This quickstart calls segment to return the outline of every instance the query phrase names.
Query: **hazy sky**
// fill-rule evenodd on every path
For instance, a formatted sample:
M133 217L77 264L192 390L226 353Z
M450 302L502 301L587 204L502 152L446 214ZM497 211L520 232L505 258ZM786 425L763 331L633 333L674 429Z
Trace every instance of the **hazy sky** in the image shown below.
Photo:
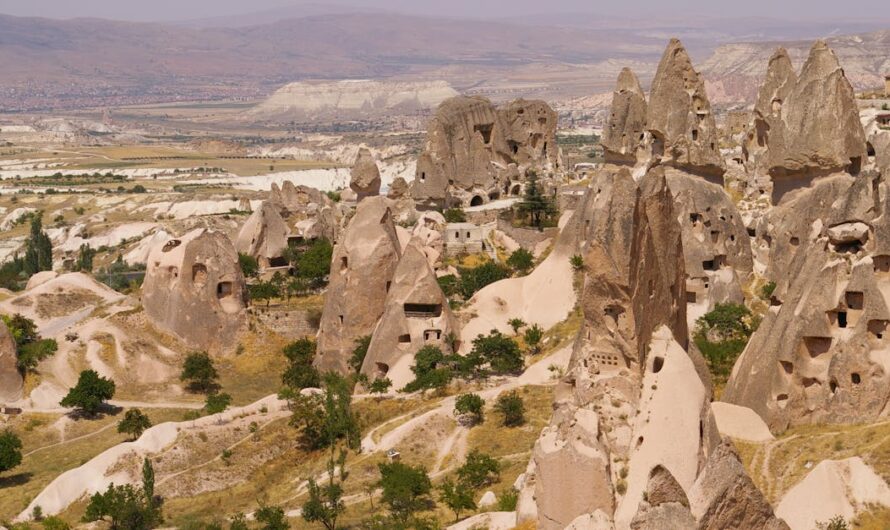
M749 16L791 18L820 18L842 17L850 19L890 18L890 0L857 0L853 2L832 0L596 0L342 0L335 3L357 6L379 8L414 14L487 17L536 14L549 11L566 13L581 12L628 16L650 17L658 13L679 16ZM21 16L37 16L58 18L89 17L147 21L154 20L180 20L239 14L268 9L299 5L307 0L0 0L0 13ZM314 0L322 5L329 0Z

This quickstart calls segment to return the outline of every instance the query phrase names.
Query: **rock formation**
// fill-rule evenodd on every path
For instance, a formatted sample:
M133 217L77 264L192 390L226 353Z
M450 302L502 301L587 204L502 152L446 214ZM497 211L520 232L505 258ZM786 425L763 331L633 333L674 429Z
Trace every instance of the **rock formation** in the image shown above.
M769 156L769 171L774 181L773 201L775 205L787 191L806 185L815 177L845 170L857 175L866 159L866 143L853 90L833 51L822 41L816 41L792 89L787 94L787 99L783 102L774 97L770 103L773 113L778 115L776 126L771 128L768 140Z
M747 474L732 443L727 440L719 444L712 452L689 493L689 500L692 513L698 522L697 529L702 530L720 530L730 528L745 528L767 530L788 530L788 525L773 513L773 509Z
M628 68L623 68L619 75L616 88L613 94L609 119L603 133L602 145L607 163L614 163L635 164L637 157L637 151L643 144L646 124L647 106L645 95L635 74Z
M351 170L350 188L357 194L357 201L369 196L379 195L380 190L381 180L379 170L373 156L369 150L363 147L359 151L355 161Z
M238 261L238 254L230 241L223 233L202 229L196 229L179 238L169 240L150 252L142 293L142 300L146 315L160 329L176 336L192 348L207 349L226 349L234 346L239 329L244 322L247 294L247 290Z
M653 158L666 165L671 165L712 179L721 184L724 166L718 143L718 132L704 85L704 80L694 68L685 49L677 39L672 39L662 57L651 85L646 128L652 136L651 147Z
M890 398L890 376L883 367L890 348L885 345L890 314L886 292L890 291L890 223L888 215L888 187L875 175L864 174L856 177L842 173L816 180L810 187L791 193L769 216L770 263L766 275L776 283L770 309L734 367L722 399L754 409L776 433L792 425L816 422L844 422L872 420L882 414Z
M242 227L235 241L235 247L238 252L252 256L257 259L260 266L264 268L279 264L287 247L290 231L280 213L280 206L276 203L264 200L259 209L253 212Z
M23 381L17 366L16 342L10 333L4 322L0 319L0 402L15 401L22 397Z
M400 389L413 379L411 368L414 363L414 355L422 346L431 345L438 347L447 354L452 353L448 337L457 335L457 323L419 242L413 239L405 249L388 285L384 312L373 334L361 371L372 380L379 377L389 377L395 389Z
M395 177L389 186L388 198L395 200L408 196L409 192L410 192L408 183L401 177Z
M686 338L684 279L680 228L673 214L673 201L663 176L649 175L640 190L626 168L618 172L600 172L595 176L579 210L575 213L587 274L580 302L585 318L575 344L567 375L558 387L554 416L536 444L518 509L522 518L535 518L542 529L563 528L579 516L600 511L612 518L621 497L615 493L619 470L612 467L612 459L629 455L633 444L630 437L636 417L627 417L642 404L640 392L649 343L657 327L667 324L665 335L680 337L683 346L677 346L683 357ZM605 402L615 404L606 412L600 408ZM701 397L706 394L699 380Z
M674 200L674 210L682 231L686 276L687 314L690 330L698 318L714 308L717 303L743 302L742 284L748 280L753 268L753 262L749 236L740 214L722 187L692 175L668 167L665 172ZM652 171L662 171L658 167Z
M555 139L557 115L545 102L518 100L497 108L486 98L461 96L449 99L441 104L430 122L423 151L417 162L416 174L412 189L413 199L428 205L479 205L506 194L518 194L522 185L516 180L529 169L548 171L558 166L558 150Z
M754 108L753 119L743 146L743 153L748 165L748 171L752 173L765 173L768 169L767 146L770 142L770 135L774 134L781 138L784 125L781 119L782 106L787 100L797 81L797 76L789 56L785 48L779 48L769 59L766 77L759 90Z
M386 308L385 303L394 272L401 256L401 249L395 227L389 199L382 197L370 197L359 204L341 239L334 248L330 274L330 281L325 300L318 338L318 353L316 364L320 369L347 372L347 362L357 339L370 334Z

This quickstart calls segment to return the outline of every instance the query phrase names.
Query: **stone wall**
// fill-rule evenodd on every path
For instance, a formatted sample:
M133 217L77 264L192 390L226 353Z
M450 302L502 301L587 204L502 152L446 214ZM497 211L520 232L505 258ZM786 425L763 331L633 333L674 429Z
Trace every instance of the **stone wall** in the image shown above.
M297 339L307 337L314 337L317 332L317 327L311 325L309 315L311 311L306 310L281 307L255 307L252 311L259 322L271 330L289 339Z
M532 252L538 244L545 240L555 238L558 234L560 230L556 227L545 228L542 232L535 229L514 227L510 220L498 218L497 223L497 229L503 232L518 243L521 247Z

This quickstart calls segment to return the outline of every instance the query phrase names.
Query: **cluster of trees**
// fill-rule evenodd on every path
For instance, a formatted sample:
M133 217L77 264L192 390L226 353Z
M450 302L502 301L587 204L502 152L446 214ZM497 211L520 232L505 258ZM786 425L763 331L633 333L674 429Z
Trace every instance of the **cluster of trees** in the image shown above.
M123 260L123 256L119 254L113 263L99 271L95 276L96 280L121 293L131 293L139 290L144 279L145 269L145 264L129 265ZM92 266L92 257L89 264Z
M697 319L693 334L693 340L707 361L716 384L720 385L727 381L736 360L744 349L750 337L757 328L759 321L744 304L733 303L717 304L712 311Z
M268 280L258 280L260 269L257 259L245 254L239 254L239 263L245 277L254 279L249 286L251 298L259 301L266 300L267 306L271 299L303 295L322 288L327 284L327 278L329 273L333 250L331 243L327 239L321 238L313 242L307 247L303 248L291 246L285 250L284 257L291 266L291 275L285 275L277 272Z
M25 243L25 252L23 257L16 256L11 260L3 264L0 268L0 287L7 288L11 290L20 290L28 278L38 272L52 270L53 261L51 240L43 229L42 220L42 212L37 211L27 215L30 219L30 228L29 235Z
M524 367L524 357L516 341L493 329L488 336L479 335L474 339L472 351L465 356L457 354L446 355L437 347L430 345L424 346L415 354L415 364L412 368L415 378L402 391L409 392L428 389L443 389L456 377L467 379L483 378L487 376L519 373Z
M186 357L180 377L180 381L186 382L189 392L206 394L204 410L206 414L215 414L225 411L231 403L231 398L229 394L220 392L219 375L211 357L204 351L190 352Z
M90 499L83 517L83 522L105 521L111 530L147 530L155 528L163 522L161 507L161 499L155 495L154 486L155 481L153 468L149 459L145 458L143 462L143 475L141 489L129 484L119 485L110 484L105 492L95 493Z
M11 315L0 315L0 317L8 329L16 344L17 356L17 368L23 373L34 370L41 361L55 354L58 348L57 340L53 339L43 339L38 332L36 325L33 321L19 314Z
M75 408L79 414L90 416L94 416L102 410L108 400L112 399L116 390L116 386L113 380L102 377L94 370L86 370L81 372L77 383L60 402L60 406Z

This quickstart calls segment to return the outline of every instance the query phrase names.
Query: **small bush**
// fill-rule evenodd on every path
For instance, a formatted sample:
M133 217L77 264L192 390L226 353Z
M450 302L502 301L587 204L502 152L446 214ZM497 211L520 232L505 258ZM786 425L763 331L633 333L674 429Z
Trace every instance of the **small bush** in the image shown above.
M463 209L459 208L451 208L444 211L443 215L447 223L460 223L467 222L467 218L465 213Z
M506 264L516 272L522 274L528 274L526 273L534 267L534 257L530 252L523 248L519 248L510 255L506 262Z
M523 400L516 391L501 394L498 398L494 408L499 413L503 415L503 424L507 427L516 427L525 424L525 408Z
M583 270L585 266L583 256L575 254L570 258L570 262L572 267L574 271L579 271Z
M766 300L770 299L775 290L777 286L776 283L771 281L763 285L760 290L760 297Z

